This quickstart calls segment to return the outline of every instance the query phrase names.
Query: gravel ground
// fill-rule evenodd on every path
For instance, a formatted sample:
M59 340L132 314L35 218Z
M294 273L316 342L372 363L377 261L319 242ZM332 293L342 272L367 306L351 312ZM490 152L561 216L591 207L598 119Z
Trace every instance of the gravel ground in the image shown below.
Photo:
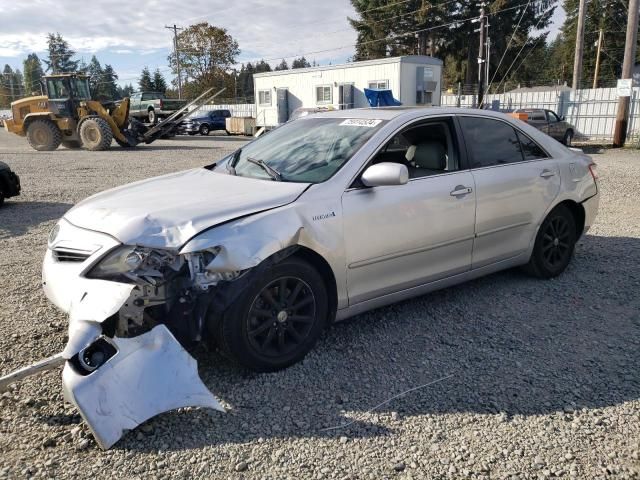
M565 274L553 281L534 280L516 271L508 271L362 315L329 329L305 361L279 373L257 375L232 366L215 352L195 351L203 380L230 410L227 414L187 408L158 416L127 435L107 453L98 449L76 411L63 403L59 370L29 379L0 397L0 478L340 478L632 478L640 478L640 152L594 150L601 178L601 209L596 226L579 242L575 259ZM209 163L242 144L240 139L224 137L174 139L128 151L115 147L106 153L61 150L47 154L30 150L25 140L0 131L0 161L7 161L22 178L24 193L0 209L0 368L2 374L61 350L66 340L66 318L45 300L38 281L48 231L72 204L97 191L150 176ZM404 391L443 378L439 382L396 399L369 413L371 408ZM322 430L353 421L344 429Z

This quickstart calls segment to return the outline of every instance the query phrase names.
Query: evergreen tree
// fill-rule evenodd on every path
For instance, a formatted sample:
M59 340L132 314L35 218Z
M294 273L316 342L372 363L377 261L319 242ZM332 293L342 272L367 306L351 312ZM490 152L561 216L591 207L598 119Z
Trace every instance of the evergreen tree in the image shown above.
M114 100L119 98L118 91L118 87L116 81L118 77L113 68L110 64L105 64L99 90L100 94L100 99L109 100Z
M142 71L141 76L138 82L139 90L144 92L145 91L154 91L154 86L152 78L148 67L145 66Z
M135 91L133 86L132 84L128 84L123 87L118 86L116 87L117 91L117 98L121 99L122 98L130 97L133 92Z
M78 63L80 62L71 60L75 53L70 47L67 41L64 40L59 33L49 33L47 38L48 48L48 59L45 60L46 67L46 72L59 73L73 72L77 71Z
M153 91L159 92L164 94L167 89L167 85L165 80L159 69L156 69L153 75L152 86L153 84Z
M292 63L292 69L306 68L311 67L311 65L306 59L303 55L302 57L294 59Z
M255 73L269 72L273 71L270 65L266 62L264 60L260 60L260 62L256 63L255 68Z
M289 68L289 67L285 59L282 59L281 63L275 67L274 71L279 71L288 70Z
M41 63L38 57L35 53L31 53L23 63L24 79L24 86L25 94L29 95L33 92L40 94L41 92L41 81L44 74Z
M239 73L238 78L238 92L239 96L247 98L253 97L254 93L253 74L256 73L254 65L250 62L245 65L243 64Z
M100 63L94 54L91 59L89 64L86 69L86 73L89 78L89 83L92 95L92 98L96 100L104 97L102 86L103 78L103 69Z

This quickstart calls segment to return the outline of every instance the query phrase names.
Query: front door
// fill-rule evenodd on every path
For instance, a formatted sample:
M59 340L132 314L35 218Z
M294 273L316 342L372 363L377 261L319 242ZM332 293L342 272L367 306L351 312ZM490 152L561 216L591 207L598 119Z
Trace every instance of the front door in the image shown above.
M475 194L472 174L467 170L460 170L458 149L451 119L419 124L399 132L369 163L395 162L407 164L410 175L410 181L404 185L367 188L355 184L343 194L344 231L348 289L350 305L470 270L475 218Z
M474 243L472 267L477 268L516 256L528 250L536 234L537 227L560 190L560 177L557 162L549 157L534 141L507 122L491 118L460 116L460 122L465 140L471 155L470 159L476 190L477 205L476 216L476 239Z

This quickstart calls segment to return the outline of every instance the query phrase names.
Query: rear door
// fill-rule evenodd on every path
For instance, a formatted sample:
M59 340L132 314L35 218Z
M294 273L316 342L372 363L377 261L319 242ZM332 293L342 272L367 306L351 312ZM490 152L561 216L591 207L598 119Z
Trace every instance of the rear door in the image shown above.
M544 150L521 131L517 130L507 121L495 118L472 116L460 116L460 122L470 162L471 172L475 181L477 206L476 210L475 239L473 249L472 268L477 268L516 256L528 249L546 212L559 192L560 178L557 162L548 156Z

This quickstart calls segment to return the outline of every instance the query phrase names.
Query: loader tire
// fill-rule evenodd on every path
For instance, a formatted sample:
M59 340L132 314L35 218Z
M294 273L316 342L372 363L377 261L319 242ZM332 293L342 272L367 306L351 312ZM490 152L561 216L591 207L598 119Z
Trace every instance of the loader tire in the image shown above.
M27 139L32 148L38 151L52 151L58 148L62 141L62 134L58 127L49 119L39 119L31 122L27 129Z
M78 149L82 148L82 143L79 141L72 140L68 141L62 141L62 146L68 149Z
M113 139L111 128L105 120L99 117L89 117L82 122L79 129L79 134L83 144L86 149L92 151L100 151L109 149Z

